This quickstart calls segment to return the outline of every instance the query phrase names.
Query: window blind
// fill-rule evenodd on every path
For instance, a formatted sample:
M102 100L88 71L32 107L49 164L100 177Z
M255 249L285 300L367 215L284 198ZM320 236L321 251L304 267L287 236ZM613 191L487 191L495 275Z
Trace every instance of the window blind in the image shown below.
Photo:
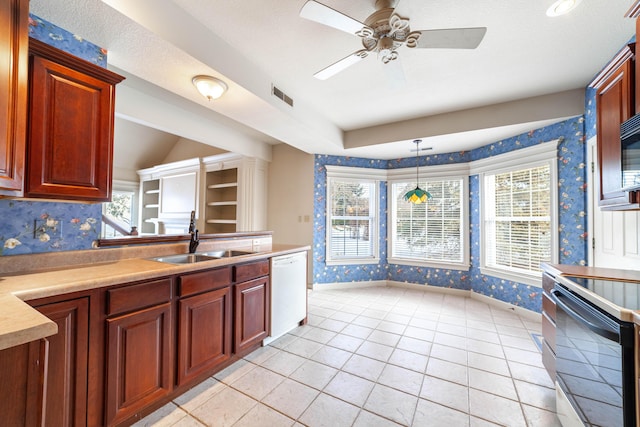
M430 261L463 262L462 210L461 206L463 193L462 188L463 182L460 178L451 180L429 181L419 185L433 196L426 203L415 205L404 200L404 194L415 187L415 182L397 182L392 184L392 192L394 200L392 216L394 224L392 239L392 257Z
M496 174L485 174L484 188L485 218L485 264L490 267L502 268L517 271L540 272L540 263L551 259L551 173L549 165L538 167Z
M329 179L329 231L328 236L329 242L327 255L329 259L374 257L375 225L375 184L371 182L360 182L351 180Z

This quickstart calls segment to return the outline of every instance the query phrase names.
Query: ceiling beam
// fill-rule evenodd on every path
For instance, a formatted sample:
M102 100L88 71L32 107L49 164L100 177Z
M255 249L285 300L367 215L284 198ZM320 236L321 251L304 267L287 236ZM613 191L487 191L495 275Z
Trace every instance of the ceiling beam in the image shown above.
M344 147L347 149L437 136L535 122L561 118L572 117L584 114L585 106L585 89L577 89L567 91L481 107L397 122L344 132L345 138Z

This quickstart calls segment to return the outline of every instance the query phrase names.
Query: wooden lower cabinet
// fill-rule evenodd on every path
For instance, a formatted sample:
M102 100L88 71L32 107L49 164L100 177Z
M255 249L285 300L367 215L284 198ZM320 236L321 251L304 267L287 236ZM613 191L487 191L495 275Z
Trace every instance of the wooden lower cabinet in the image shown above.
M47 338L49 344L45 399L45 419L43 425L52 427L81 426L87 426L88 351L89 323L89 297L76 299L38 306L37 310L56 323L58 327L58 333Z
M172 350L171 303L166 303L126 314L107 320L106 390L106 402L105 415L107 425L114 425L133 416L147 406L168 395L172 389Z
M259 344L269 333L270 294L269 289L269 277L268 276L235 285L235 334L234 353L242 353Z
M216 367L226 362L231 358L232 344L232 300L231 286L182 299L178 303L179 322L178 331L178 370L177 381L178 385L183 385L205 373L214 371Z
M269 332L270 304L269 259L175 276L166 277L29 301L32 306L57 324L59 333L47 338L0 351L0 426L127 426L183 393L199 381L215 373L259 346Z
M42 426L46 416L45 409L46 374L48 343L46 339L36 341L0 351L0 424L15 427L24 427Z

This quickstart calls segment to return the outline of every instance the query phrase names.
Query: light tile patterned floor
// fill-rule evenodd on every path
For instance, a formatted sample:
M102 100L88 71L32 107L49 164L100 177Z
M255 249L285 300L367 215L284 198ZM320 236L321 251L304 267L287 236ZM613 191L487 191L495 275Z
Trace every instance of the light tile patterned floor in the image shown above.
M136 426L302 426L394 426L463 427L500 426L555 427L560 425L554 413L555 401L553 385L542 365L540 353L531 335L540 333L540 322L520 317L512 311L494 307L474 299L442 293L391 287L375 287L344 290L314 291L309 293L309 324L299 328L242 359L137 423Z

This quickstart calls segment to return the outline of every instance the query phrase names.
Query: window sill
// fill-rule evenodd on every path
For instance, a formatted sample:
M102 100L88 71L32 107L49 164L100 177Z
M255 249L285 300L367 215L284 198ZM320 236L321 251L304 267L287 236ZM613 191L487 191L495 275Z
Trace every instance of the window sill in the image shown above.
M470 267L468 263L458 263L436 262L422 261L422 260L403 258L388 258L388 264L404 265L431 268L447 269L452 270L468 271Z
M349 258L351 259L340 259L326 260L325 264L328 266L351 265L377 264L380 262L380 258L369 258L355 259Z
M524 284L541 288L542 286L542 273L535 273L530 275L518 273L510 271L502 270L494 268L486 267L481 267L480 272L484 275L495 277L502 279Z

